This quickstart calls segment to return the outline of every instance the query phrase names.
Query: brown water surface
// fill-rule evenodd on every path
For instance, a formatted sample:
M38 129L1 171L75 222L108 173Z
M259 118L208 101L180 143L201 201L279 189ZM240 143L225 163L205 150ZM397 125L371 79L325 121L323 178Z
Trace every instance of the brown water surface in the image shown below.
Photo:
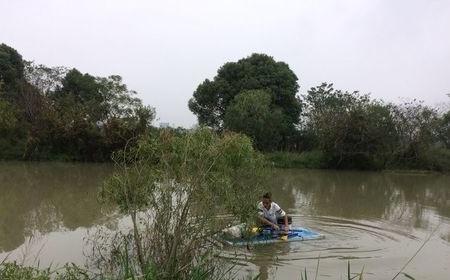
M437 174L356 172L345 171L277 170L271 182L274 199L292 216L294 224L308 227L324 234L326 239L314 241L276 244L253 247L250 251L244 248L227 248L228 252L237 258L237 262L243 265L242 270L255 275L260 273L262 279L300 279L300 273L306 269L309 279L314 279L317 264L320 257L318 279L346 279L347 262L350 261L352 272L359 272L364 268L364 279L391 279L426 240L431 237L425 246L404 271L418 279L450 279L450 176ZM0 162L0 261L6 257L30 264L55 265L71 262L82 264L85 260L83 249L88 233L101 225L114 229L120 226L121 220L113 216L113 211L99 207L96 196L98 187L112 170L112 165L102 164L34 163ZM403 275L397 279L407 279Z

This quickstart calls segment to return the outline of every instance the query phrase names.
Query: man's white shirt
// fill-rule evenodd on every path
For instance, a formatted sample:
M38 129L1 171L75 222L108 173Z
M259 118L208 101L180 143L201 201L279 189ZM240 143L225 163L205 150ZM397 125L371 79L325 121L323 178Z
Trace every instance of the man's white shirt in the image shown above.
M275 224L277 223L277 219L286 215L285 211L276 203L271 201L271 205L269 210L267 210L264 206L262 202L258 202L258 213L260 216L265 218L271 222Z

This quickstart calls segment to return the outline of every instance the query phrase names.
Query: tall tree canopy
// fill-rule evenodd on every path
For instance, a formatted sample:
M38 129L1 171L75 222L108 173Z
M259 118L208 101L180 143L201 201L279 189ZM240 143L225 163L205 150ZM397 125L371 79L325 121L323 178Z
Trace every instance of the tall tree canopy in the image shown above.
M24 64L21 55L14 49L10 47L5 44L0 44L0 85L5 94L11 95L13 92L17 92L21 84L24 74Z
M0 159L49 159L53 158L62 159L97 161L108 160L112 152L122 148L132 139L136 139L147 132L154 117L154 109L143 105L140 99L136 98L136 92L129 90L122 80L120 76L97 77L77 70L64 67L49 67L24 61L18 52L5 44L0 44L0 135Z
M271 106L280 110L282 114L284 123L291 131L295 130L295 125L299 122L299 118L301 110L301 104L296 95L299 87L297 82L298 78L285 62L276 62L271 56L263 54L253 54L250 56L242 59L236 62L229 62L220 67L217 74L212 81L207 79L199 85L189 103L189 107L192 112L197 115L199 123L213 128L219 130L224 129L224 122L226 111L237 95L249 90L263 90L270 94Z
M323 83L319 86L311 88L304 97L306 130L311 134L316 147L325 153L330 160L329 165L333 167L343 168L375 168L385 164L386 158L391 155L396 143L396 136L393 118L391 114L391 107L375 100L371 99L369 95L360 94L356 91L352 92L343 91L334 89L332 84Z
M276 149L281 140L281 136L286 128L283 125L283 115L280 108L271 106L271 94L263 90L251 90L247 91L244 91L236 96L225 113L224 125L226 129L246 134L251 138L258 149L268 151Z

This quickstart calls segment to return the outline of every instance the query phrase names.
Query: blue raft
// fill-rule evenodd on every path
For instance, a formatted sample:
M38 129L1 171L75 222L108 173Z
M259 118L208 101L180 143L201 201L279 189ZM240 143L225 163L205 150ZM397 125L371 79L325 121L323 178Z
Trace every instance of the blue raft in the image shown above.
M296 242L301 241L323 239L324 235L307 228L299 227L292 227L289 231L287 235L273 230L263 230L256 235L248 238L228 239L224 240L227 244L235 246L251 245L260 244L265 244L287 242Z

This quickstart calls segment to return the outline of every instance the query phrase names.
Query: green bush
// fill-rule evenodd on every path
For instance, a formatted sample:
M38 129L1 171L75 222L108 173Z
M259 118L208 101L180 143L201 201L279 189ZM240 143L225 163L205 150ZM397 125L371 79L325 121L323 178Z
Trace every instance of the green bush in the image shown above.
M121 271L123 265L117 262L117 251L122 256L127 256L127 265L131 270L143 275L149 274L148 264L158 269L151 274L156 273L157 279L190 279L189 275L199 275L199 269L221 267L214 265L216 252L212 237L230 222L216 217L222 214L229 214L240 222L250 221L254 219L255 201L263 191L267 172L263 156L253 148L251 140L245 135L234 133L218 134L209 129L203 128L179 135L166 129L139 141L137 146L119 153L115 153L113 158L116 164L116 171L105 183L100 192L101 201L118 207L122 213L131 216L133 230L123 236L111 239L107 233L99 235L99 240L109 240L101 248L110 248L105 251L96 252L100 256L109 256L100 268L103 271ZM144 212L152 213L152 215L139 215ZM210 274L221 273L213 269Z
M15 263L4 263L0 264L0 279L5 280L50 280L50 273L49 269L45 270L40 270L36 268L22 266Z
M450 149L440 148L431 148L426 155L426 159L424 160L428 165L426 169L441 171L450 171Z

